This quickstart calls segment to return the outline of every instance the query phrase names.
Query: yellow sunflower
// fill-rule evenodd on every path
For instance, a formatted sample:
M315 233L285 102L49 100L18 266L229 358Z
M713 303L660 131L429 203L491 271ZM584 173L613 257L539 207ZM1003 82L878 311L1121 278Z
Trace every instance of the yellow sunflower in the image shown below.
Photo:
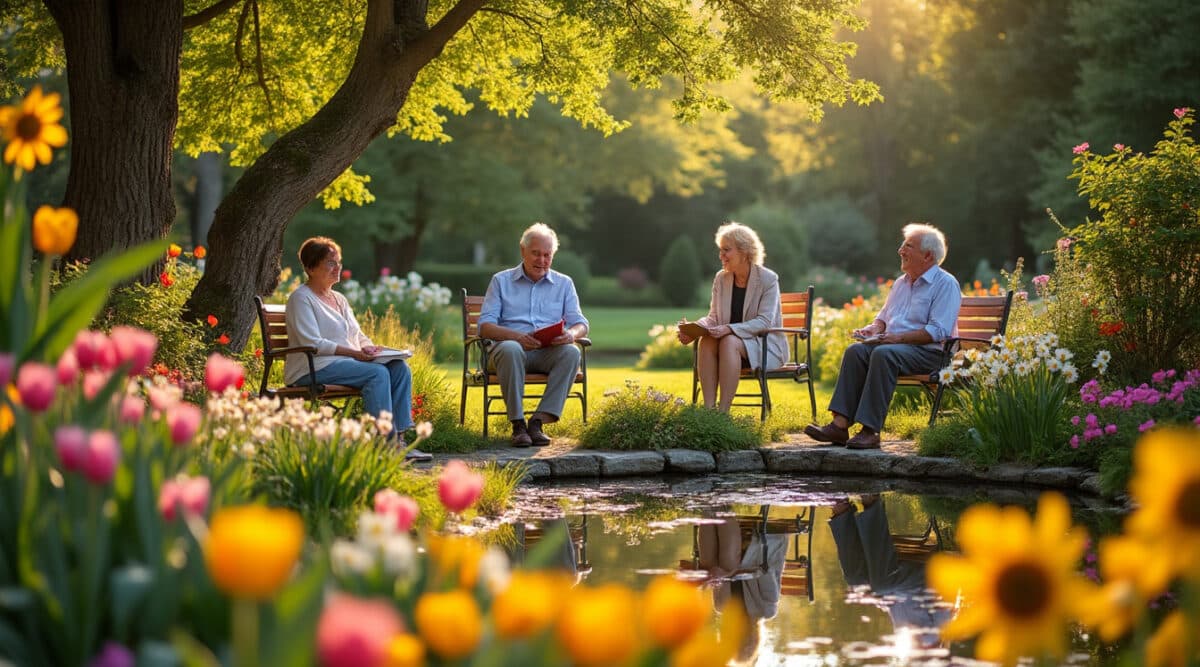
M1081 610L1080 619L1084 624L1097 629L1103 641L1111 642L1124 635L1145 610L1148 601L1164 590L1169 582L1169 572L1163 567L1164 561L1154 557L1152 546L1138 539L1122 535L1103 539L1099 548L1099 562L1104 584Z
M0 107L0 131L8 144L3 155L4 163L15 164L24 171L31 171L37 163L48 164L52 158L51 147L61 147L67 143L67 133L59 122L64 113L59 103L61 96L55 92L44 96L40 86L35 86L19 105Z
M1162 429L1152 431L1140 439L1134 451L1134 476L1130 483L1131 496L1138 508L1128 519L1126 525L1127 534L1154 545L1153 558L1143 566L1164 567L1172 576L1181 575L1200 581L1200 431L1193 429Z
M1197 638L1196 628L1188 628L1189 619L1183 612L1176 610L1165 618L1145 646L1145 664L1149 667L1158 667L1165 665L1172 667L1185 667L1193 662L1200 654Z
M1026 512L1018 507L975 506L964 512L956 534L964 556L937 554L928 563L928 582L944 599L953 600L961 593L965 607L942 630L945 639L956 640L980 635L976 648L977 658L1012 665L1021 656L1062 655L1066 648L1066 625L1095 587L1074 570L1087 542L1086 530L1072 526L1068 502L1058 493L1046 493L1040 499L1036 518L1032 522Z

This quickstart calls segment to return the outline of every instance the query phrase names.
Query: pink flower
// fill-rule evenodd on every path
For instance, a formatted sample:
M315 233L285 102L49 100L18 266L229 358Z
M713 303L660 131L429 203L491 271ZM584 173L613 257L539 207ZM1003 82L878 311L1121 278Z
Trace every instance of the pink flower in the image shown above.
M7 353L0 353L0 389L6 387L12 379L12 374L15 363L15 358L13 354Z
M1074 241L1070 238L1063 238L1056 241L1056 246L1058 250L1063 251L1068 250Z
M114 641L108 641L104 645L99 653L94 656L88 664L88 667L134 667L136 663L134 653L124 646Z
M167 410L166 419L172 441L175 445L180 446L186 444L191 441L198 429L201 419L201 412L198 406L185 402L180 402Z
M1138 426L1139 432L1144 432L1151 429L1156 425L1154 419L1150 419Z
M1090 147L1088 142L1084 142L1077 145L1073 148L1073 153L1077 155L1086 152Z
M84 373L83 380L83 392L85 397L89 400L94 399L99 392L107 383L111 377L111 373L98 369L93 369Z
M73 343L72 348L81 369L87 370L101 364L101 359L108 354L107 350L110 346L110 342L107 336L102 332L87 330L82 330L77 333Z
M449 510L455 512L461 512L472 506L481 496L484 482L482 474L475 473L461 460L455 459L446 464L438 480L438 491L441 502Z
M1179 108L1175 108L1173 112L1177 119L1181 119L1191 111L1191 109L1186 107Z
M1070 439L1070 446L1074 449L1078 449L1080 442L1079 435L1075 434L1077 435L1073 435Z
M118 416L119 420L123 423L130 424L136 424L142 420L144 416L146 404L144 400L136 396L127 395L122 398L119 409Z
M1125 150L1125 145L1120 143L1116 143L1115 145L1114 143L1113 149L1118 152Z
M154 410L165 412L180 402L177 394L166 387L152 386L147 390L147 394L150 404Z
M1104 430L1106 434L1111 435L1117 433L1118 429L1117 425L1111 423L1105 426Z
M34 412L41 412L46 410L53 401L57 384L55 369L47 365L35 362L27 362L18 369L16 385L23 406Z
M82 466L82 472L86 478L96 484L106 484L110 482L120 459L120 447L113 432L100 430L90 433L87 445L87 454Z
M55 450L64 468L69 471L81 470L87 457L88 448L86 431L78 426L68 425L58 427L54 434L54 442Z
M391 489L385 489L378 492L374 498L374 506L376 514L393 515L396 521L398 532L406 532L410 530L419 511L419 506L415 500L407 496L403 496Z
M1194 418L1193 423L1198 426L1200 426L1200 415L1199 415Z
M245 382L244 370L240 363L218 353L212 353L208 358L205 370L205 383L208 391L215 393L223 393L229 386L240 390Z
M56 365L56 373L58 381L60 385L70 385L78 377L80 370L79 365L72 348L68 348L62 355Z
M147 367L153 359L158 343L157 337L153 334L140 328L124 326L117 326L111 330L110 335L113 346L116 352L119 364L128 364L129 368L127 372L128 376L136 376L141 374Z
M1048 283L1050 279L1050 276L1046 274L1042 274L1032 278L1032 283L1038 291L1042 291Z
M388 267L382 267L380 271L381 276L385 277L390 275L391 273L390 268Z
M175 479L164 482L160 492L158 506L160 513L166 521L175 521L177 508L181 506L185 515L192 516L202 516L207 508L211 492L211 483L206 477L198 477L192 478L182 475Z
M384 664L387 654L387 648L392 638L405 630L399 614L391 603L381 600L366 600L339 593L330 595L321 614L316 631L317 652L320 664L326 667L354 667Z
M1080 423L1080 419L1079 415L1073 415L1070 420L1071 424L1076 426Z

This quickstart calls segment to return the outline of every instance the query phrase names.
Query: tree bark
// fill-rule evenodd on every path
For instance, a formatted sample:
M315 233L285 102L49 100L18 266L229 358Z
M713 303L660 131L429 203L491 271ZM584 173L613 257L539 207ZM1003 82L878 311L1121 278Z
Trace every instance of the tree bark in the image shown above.
M341 87L313 118L280 138L244 173L218 208L210 233L208 263L205 273L185 306L185 316L197 319L212 314L230 327L231 349L240 350L246 343L255 318L253 295L270 293L277 286L284 231L297 212L357 159L373 139L393 124L420 69L440 53L446 42L476 13L485 0L460 0L433 28L424 28L425 0L369 0L363 32L354 64Z
M70 171L63 204L79 213L79 226L76 240L67 260L93 259L104 253L165 236L176 217L170 179L174 130L177 124L182 30L183 3L179 0L43 0L61 31L66 56L71 130ZM143 274L144 281L154 280L160 269L153 266Z

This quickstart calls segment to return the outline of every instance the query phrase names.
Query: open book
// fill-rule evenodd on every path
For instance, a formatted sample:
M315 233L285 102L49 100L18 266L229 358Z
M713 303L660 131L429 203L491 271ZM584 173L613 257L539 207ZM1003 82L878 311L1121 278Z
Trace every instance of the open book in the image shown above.
M694 339L709 335L709 330L705 327L695 322L683 322L678 325L678 330L690 337Z
M412 350L408 349L398 349L383 347L372 359L372 363L387 363L396 359L407 359L413 356Z
M862 335L852 331L851 333L851 337L858 341L869 345L873 345L882 343L882 338L884 334L881 333L872 335Z
M565 320L560 321L537 330L529 334L537 339L543 346L549 346L554 339L561 335L564 331Z

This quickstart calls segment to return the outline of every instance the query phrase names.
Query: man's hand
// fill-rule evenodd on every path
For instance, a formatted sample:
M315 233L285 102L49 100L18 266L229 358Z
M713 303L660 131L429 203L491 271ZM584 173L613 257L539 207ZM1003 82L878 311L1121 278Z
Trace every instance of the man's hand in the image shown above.
M528 350L538 349L542 347L542 343L529 334L520 334L512 339L515 340L521 345L523 349Z
M570 329L566 329L563 333L551 340L550 345L555 346L574 344L576 340L574 333Z

